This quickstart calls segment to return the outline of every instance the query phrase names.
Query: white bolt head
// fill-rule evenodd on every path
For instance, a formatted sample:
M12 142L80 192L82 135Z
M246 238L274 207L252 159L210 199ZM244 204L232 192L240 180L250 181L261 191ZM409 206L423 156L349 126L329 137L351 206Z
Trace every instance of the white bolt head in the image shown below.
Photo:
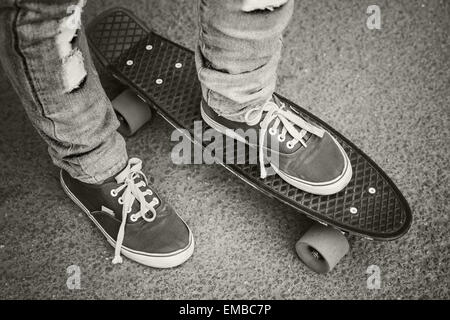
M368 189L368 192L371 194L375 194L376 193L376 189L372 187Z
M350 213L353 214L357 214L358 210L357 208L353 207L350 208Z
M147 45L146 48L147 51L149 51L153 49L153 46L151 45Z
M182 64L180 63L176 63L175 66L175 68L179 68L178 69L182 67Z
M129 66L132 66L134 62L132 61L134 60L129 60L125 63Z
M159 85L163 83L163 80L161 79L157 79L156 81L156 85L157 84Z

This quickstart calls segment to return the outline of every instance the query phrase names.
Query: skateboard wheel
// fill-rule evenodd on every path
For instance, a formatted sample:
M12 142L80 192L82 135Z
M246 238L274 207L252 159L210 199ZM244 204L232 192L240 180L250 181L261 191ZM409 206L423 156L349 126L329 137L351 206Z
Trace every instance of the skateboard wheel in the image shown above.
M327 227L319 224L314 224L301 238L296 245L296 251L299 257L309 268L318 273L323 274L331 271L349 250L349 244L345 236L338 230L331 227Z
M120 125L118 130L122 135L127 137L132 135L147 122L151 119L152 114L149 105L140 98L131 90L127 89L114 99L112 102L113 107L117 115Z

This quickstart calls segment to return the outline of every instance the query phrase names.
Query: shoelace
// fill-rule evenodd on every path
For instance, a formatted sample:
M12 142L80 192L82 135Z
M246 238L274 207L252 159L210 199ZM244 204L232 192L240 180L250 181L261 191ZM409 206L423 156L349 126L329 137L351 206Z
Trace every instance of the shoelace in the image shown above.
M129 217L134 222L141 218L148 222L151 222L155 220L156 216L155 206L159 204L159 200L156 196L149 202L146 201L145 196L154 194L149 188L145 191L140 190L141 187L147 186L148 182L146 177L142 172L142 160L135 158L133 158L128 161L127 167L115 178L117 183L121 184L118 188L111 190L111 195L115 198L122 189L126 189L124 191L118 200L122 206L122 219L116 241L115 254L112 264L122 263L124 261L120 255L123 242L128 214L131 213L134 201L137 200L140 204L140 210ZM145 179L135 184L135 179L142 176ZM151 217L146 216L151 212Z
M280 106L271 99L270 99L261 107L255 107L245 112L245 120L248 125L253 126L259 123L261 129L259 137L259 151L260 173L262 179L267 178L267 170L264 164L264 141L267 130L272 137L278 132L278 128L281 123L282 127L282 130L278 137L278 142L285 142L287 132L294 138L287 143L287 147L292 150L299 142L305 147L307 147L306 143L303 139L308 132L322 138L325 132L322 128L317 127L309 123L292 111L287 109L284 103L280 102ZM273 124L269 130L269 125L273 120ZM264 119L263 118L264 113L266 113Z

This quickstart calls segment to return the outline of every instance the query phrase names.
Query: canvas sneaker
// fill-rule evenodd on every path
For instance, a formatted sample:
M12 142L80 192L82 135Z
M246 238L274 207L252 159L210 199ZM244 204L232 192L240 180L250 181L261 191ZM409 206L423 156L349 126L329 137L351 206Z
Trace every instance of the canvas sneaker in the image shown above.
M328 195L340 192L349 182L352 176L352 168L349 158L342 147L331 134L322 128L305 120L289 105L274 96L262 106L253 108L227 117L221 116L217 113L202 99L201 106L202 119L210 126L223 134L259 149L259 158L261 178L266 178L268 170L265 165L266 159L270 162L270 168L285 181L301 190L318 195ZM242 133L250 129L256 130L258 138L256 142L251 142ZM244 116L245 122L228 120L240 115ZM274 152L278 157L271 156L268 160L267 152ZM278 161L270 161L274 158Z
M130 259L147 266L158 268L169 268L177 266L185 262L193 254L194 246L194 239L192 233L187 225L168 203L163 200L149 183L142 171L142 161L136 158L132 158L128 162L127 166L116 176L109 179L100 185L87 184L73 178L65 171L61 170L60 177L61 185L69 197L84 211L115 249L114 264L122 262L121 254Z

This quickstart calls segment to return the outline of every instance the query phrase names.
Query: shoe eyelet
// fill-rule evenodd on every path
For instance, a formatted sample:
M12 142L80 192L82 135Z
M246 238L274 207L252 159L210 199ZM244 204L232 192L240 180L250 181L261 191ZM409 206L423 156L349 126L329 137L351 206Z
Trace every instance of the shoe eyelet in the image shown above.
M294 148L294 143L291 141L290 140L287 144L287 148L291 150L292 149Z
M135 222L139 219L138 218L137 216L133 214L133 215L130 216L130 220L133 222Z
M132 208L129 208L127 212L127 214L131 213L132 212Z
M122 197L121 197L118 199L118 203L121 205L125 204L124 203L124 201Z
M151 196L152 194L153 196L153 194L152 190L148 189L147 192L147 194Z
M110 193L112 197L116 197L118 195L116 191L114 190L116 189L112 189L110 192Z
M156 218L156 214L152 213L151 212L151 217L148 217L149 212L148 212L143 215L143 219L148 222L153 222Z
M269 130L269 134L272 135L272 136L276 134L277 132L274 128L270 128Z
M155 204L156 205L160 204L159 203L159 200L156 198L154 198L153 201Z
M283 142L287 139L285 138L287 137L279 135L278 137L278 141L282 143Z

